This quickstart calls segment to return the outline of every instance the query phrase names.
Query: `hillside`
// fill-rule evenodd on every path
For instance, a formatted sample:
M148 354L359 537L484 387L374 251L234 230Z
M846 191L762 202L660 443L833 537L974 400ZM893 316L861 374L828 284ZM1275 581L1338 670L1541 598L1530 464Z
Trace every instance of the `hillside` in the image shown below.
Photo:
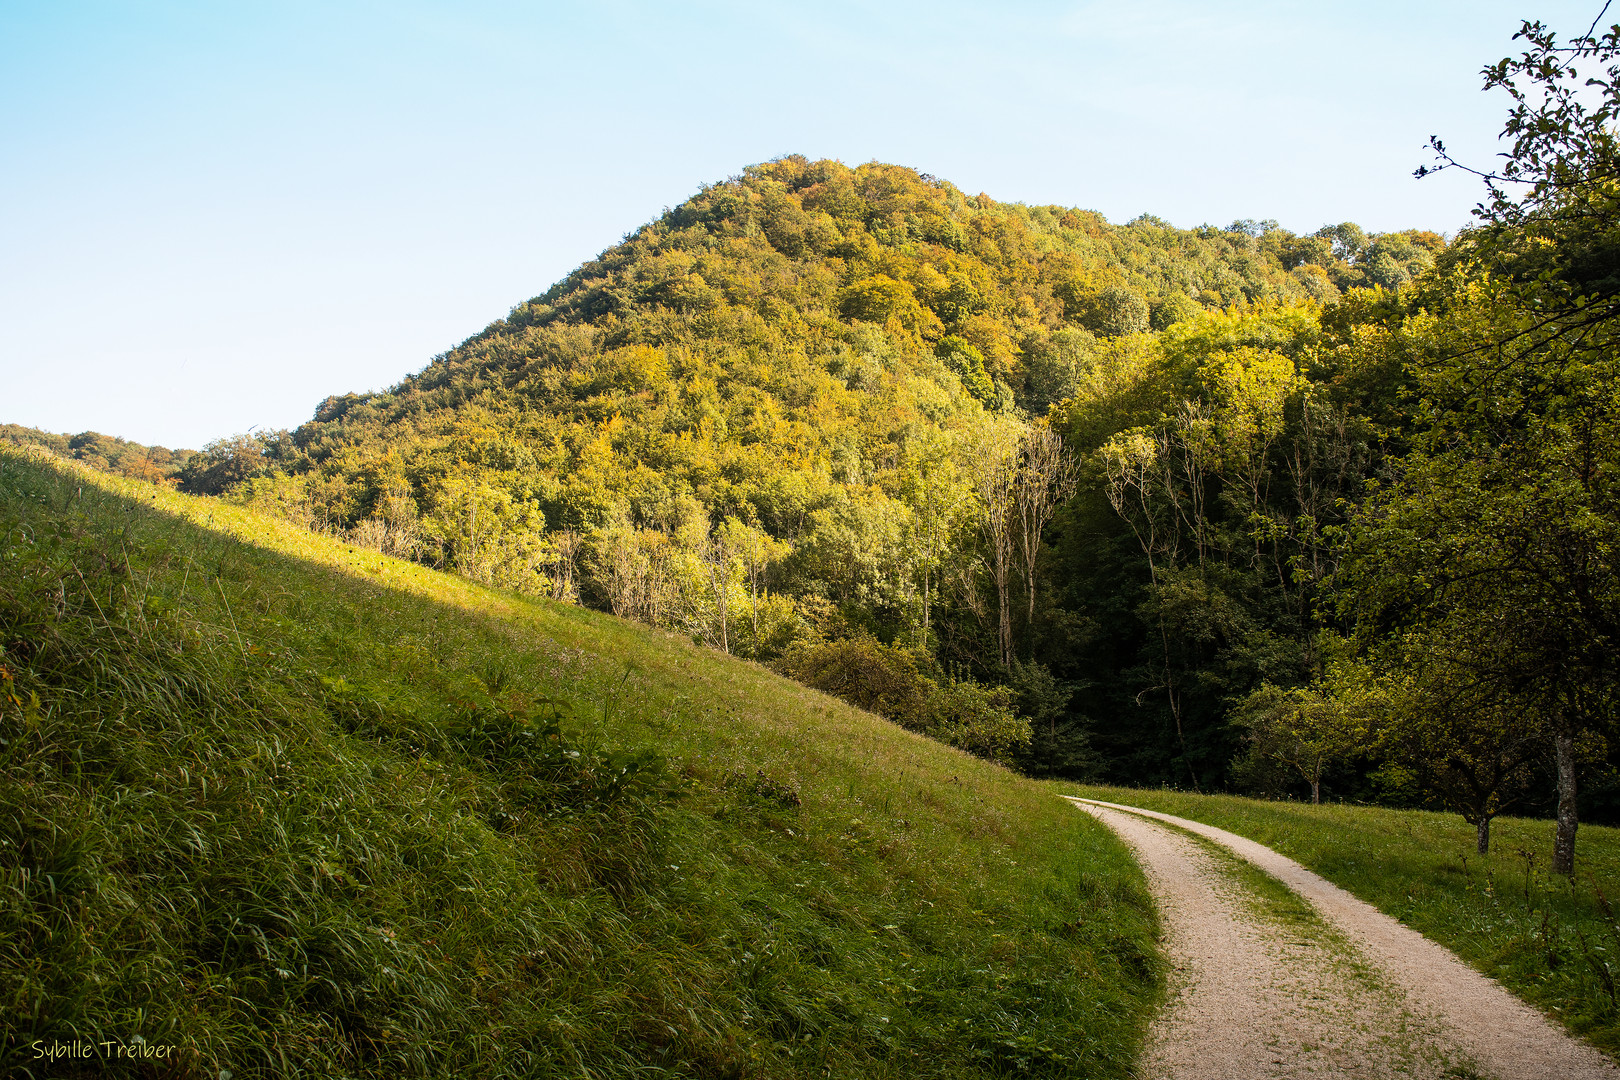
M1263 221L1180 231L1148 216L1119 227L1090 212L997 202L905 168L783 158L706 188L383 394L332 396L295 432L218 444L188 466L187 490L219 493L350 541L516 590L580 603L676 631L734 654L770 661L807 642L866 637L914 650L930 678L1002 685L1034 735L1019 759L1030 771L1186 782L1189 769L1213 782L1223 778L1236 748L1222 703L1259 683L1259 668L1195 649L1179 663L1219 680L1189 694L1175 724L1155 694L1154 621L1141 615L1145 570L1118 548L1135 540L1105 500L1100 450L1112 435L1157 420L1188 394L1222 395L1250 365L1292 423L1305 390L1344 373L1323 364L1322 305L1366 287L1399 287L1425 271L1445 244L1430 232L1369 237L1349 223L1301 237ZM1268 568L1242 568L1253 580L1225 586L1248 623L1264 628L1278 670L1306 670L1311 601ZM1050 416L1072 459L1084 459L1083 498L1049 522L1013 527L1064 502L1064 477L1020 480L1019 465ZM1305 511L1278 485L1277 512L1333 525L1335 497L1355 497L1372 457L1357 451L1353 469ZM1380 445L1362 415L1390 411L1358 382L1342 393L1354 406L1348 437L1356 447ZM1226 512L1224 546L1242 553L1250 508L1210 495L1210 512Z
M169 1048L176 1076L664 1075L721 1077L1127 1075L1159 988L1153 917L1140 873L1113 838L1035 784L688 640L583 609L487 588L236 508L0 447L0 992L11 1005L0 1071L21 1076L150 1076L150 1062L39 1056L76 1040Z

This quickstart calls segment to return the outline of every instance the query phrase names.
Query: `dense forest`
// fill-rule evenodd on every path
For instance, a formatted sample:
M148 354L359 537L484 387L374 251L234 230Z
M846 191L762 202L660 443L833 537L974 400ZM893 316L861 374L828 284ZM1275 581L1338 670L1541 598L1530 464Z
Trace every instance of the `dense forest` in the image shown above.
M1372 235L1348 222L1299 236L1267 220L1182 230L1147 215L1119 227L1088 211L997 202L904 167L783 157L706 188L384 393L330 396L298 430L223 439L166 470L185 490L224 495L366 546L515 590L611 611L768 664L916 728L1038 775L1454 807L1481 829L1504 810L1557 811L1572 846L1577 804L1608 818L1617 603L1615 301L1620 260L1611 82L1599 106L1573 97L1574 63L1614 64L1615 34L1565 43L1527 24L1525 54L1486 73L1515 96L1505 170L1488 176L1477 225L1450 240L1422 229Z

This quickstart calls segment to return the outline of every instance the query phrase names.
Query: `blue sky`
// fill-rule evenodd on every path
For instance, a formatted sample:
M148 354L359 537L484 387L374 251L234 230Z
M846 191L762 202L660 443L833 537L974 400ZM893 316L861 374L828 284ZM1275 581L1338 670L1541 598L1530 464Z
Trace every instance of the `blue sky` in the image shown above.
M92 429L148 442L188 447L249 428L296 427L326 394L389 386L698 188L783 153L907 164L1002 200L1094 208L1119 223L1147 211L1182 226L1269 217L1298 232L1349 219L1373 230L1464 225L1480 189L1461 174L1411 180L1431 133L1471 160L1488 162L1506 109L1502 95L1481 94L1479 68L1511 51L1520 18L1536 17L1568 34L1586 30L1601 3L1391 2L770 3L552 3L334 0L264 4L0 0L0 420L71 432Z

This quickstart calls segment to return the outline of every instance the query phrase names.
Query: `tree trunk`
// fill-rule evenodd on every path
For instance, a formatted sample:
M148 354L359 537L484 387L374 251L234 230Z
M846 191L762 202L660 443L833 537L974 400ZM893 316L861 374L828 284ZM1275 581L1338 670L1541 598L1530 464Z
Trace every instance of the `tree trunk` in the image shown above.
M709 555L712 560L710 564L711 583L716 605L716 613L719 623L719 641L722 651L729 655L728 580L725 572L729 569L726 550L715 545L710 548Z
M1028 611L1026 627L1026 633L1029 638L1030 659L1033 663L1035 656L1034 623L1036 592L1036 580L1034 571L1032 568L1029 573L1028 590Z
M1477 852L1481 855L1487 855L1489 851L1490 833L1490 816L1482 815L1476 824L1477 840Z
M1168 637L1161 610L1160 615L1161 642L1163 647L1165 682L1168 702L1172 712L1179 744L1184 762L1188 768L1194 791L1201 794L1201 788L1186 744L1181 712L1172 677Z
M927 648L930 617L930 600L931 570L925 567L924 572L921 634L919 642L919 651Z
M752 656L757 660L759 652L759 612L757 583L751 589L752 599L752 627L753 633L751 651Z
M1561 734L1555 737L1555 753L1557 768L1558 798L1555 835L1551 871L1556 874L1573 876L1575 846L1578 818L1576 799L1577 791L1576 765L1573 735Z
M1009 590L1005 568L998 568L997 581L999 612L999 641L1002 667L1010 668L1012 657L1012 635Z
M1312 801L1313 805L1320 805L1320 783L1319 779L1312 779L1311 783L1312 797Z

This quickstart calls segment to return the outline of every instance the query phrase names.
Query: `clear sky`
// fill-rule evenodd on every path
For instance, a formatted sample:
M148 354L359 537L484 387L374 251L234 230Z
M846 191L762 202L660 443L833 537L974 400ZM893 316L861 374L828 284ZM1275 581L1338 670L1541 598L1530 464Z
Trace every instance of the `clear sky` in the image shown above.
M1602 2L1423 0L1005 2L1001 3L543 2L372 0L267 3L0 0L0 421L191 448L240 430L297 426L328 393L386 388L698 188L783 153L910 165L1000 200L1094 208L1118 223L1148 211L1181 226L1269 217L1298 232L1349 219L1371 229L1457 229L1480 194L1477 182L1456 173L1413 181L1431 133L1471 160L1488 163L1506 110L1504 96L1481 94L1480 67L1509 53L1521 18L1538 18L1568 35L1586 30Z

